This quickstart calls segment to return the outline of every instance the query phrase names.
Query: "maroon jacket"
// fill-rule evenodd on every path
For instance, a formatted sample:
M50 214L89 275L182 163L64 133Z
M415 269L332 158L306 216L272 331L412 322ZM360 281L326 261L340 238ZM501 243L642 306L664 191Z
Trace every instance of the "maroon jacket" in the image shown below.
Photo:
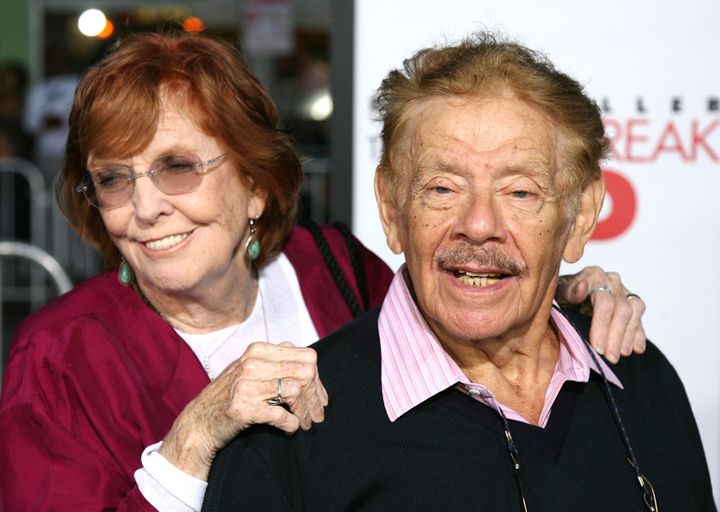
M193 352L166 322L143 302L133 289L119 284L116 272L109 272L86 282L26 319L17 331L6 369L0 402L0 511L51 510L153 510L138 491L133 475L139 467L143 448L162 439L179 413L210 381ZM348 322L352 317L309 231L296 227L283 250L296 270L304 300L320 338ZM369 307L381 304L393 275L388 267L374 254L359 245L368 285ZM340 233L326 226L323 231L344 275L358 294L347 249Z

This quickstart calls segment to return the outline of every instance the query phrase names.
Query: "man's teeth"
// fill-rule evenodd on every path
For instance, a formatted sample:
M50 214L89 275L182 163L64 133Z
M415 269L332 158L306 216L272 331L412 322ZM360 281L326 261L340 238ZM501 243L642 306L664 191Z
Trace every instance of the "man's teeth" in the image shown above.
M503 276L499 274L482 274L460 271L455 271L456 276L460 279L463 284L475 287L483 287L497 283Z
M150 241L146 243L146 247L152 250L162 250L167 249L181 242L189 236L189 233L185 233L183 234L173 235L154 241Z

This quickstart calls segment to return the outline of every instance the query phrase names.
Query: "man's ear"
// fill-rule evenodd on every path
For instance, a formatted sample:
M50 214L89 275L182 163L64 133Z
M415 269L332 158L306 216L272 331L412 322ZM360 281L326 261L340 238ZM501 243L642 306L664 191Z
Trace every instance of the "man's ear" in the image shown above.
M591 181L582 191L578 206L578 210L563 254L563 259L568 263L575 263L581 258L584 252L584 248L593 233L602 205L605 193L605 184L602 175L596 179Z
M403 251L400 235L402 223L400 212L396 204L392 181L390 175L394 171L378 166L375 175L375 194L383 227L385 233L388 246L395 254L401 254Z

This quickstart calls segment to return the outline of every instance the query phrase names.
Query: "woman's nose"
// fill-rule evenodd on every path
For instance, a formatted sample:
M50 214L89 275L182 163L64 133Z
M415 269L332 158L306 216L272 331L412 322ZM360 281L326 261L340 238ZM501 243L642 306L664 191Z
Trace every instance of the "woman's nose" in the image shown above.
M135 173L132 185L133 187L131 199L136 217L145 224L154 224L160 216L164 214L169 214L172 210L172 205L165 194L156 186L152 179L152 171L141 173Z

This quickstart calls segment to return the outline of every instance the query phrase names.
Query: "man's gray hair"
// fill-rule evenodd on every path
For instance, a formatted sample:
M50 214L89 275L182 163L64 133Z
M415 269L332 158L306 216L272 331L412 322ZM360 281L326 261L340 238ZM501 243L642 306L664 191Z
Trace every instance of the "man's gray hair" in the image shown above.
M554 123L560 134L561 165L564 172L560 177L562 191L570 197L573 211L580 191L591 181L601 177L601 162L609 153L609 145L597 104L587 96L579 83L560 71L542 54L488 32L479 32L456 44L422 49L404 63L402 69L392 70L383 81L376 97L376 106L382 126L382 150L379 171L388 173L394 197L397 203L400 177L396 160L405 126L413 106L429 98L447 96L476 96L485 97L511 93L519 99L545 113Z

